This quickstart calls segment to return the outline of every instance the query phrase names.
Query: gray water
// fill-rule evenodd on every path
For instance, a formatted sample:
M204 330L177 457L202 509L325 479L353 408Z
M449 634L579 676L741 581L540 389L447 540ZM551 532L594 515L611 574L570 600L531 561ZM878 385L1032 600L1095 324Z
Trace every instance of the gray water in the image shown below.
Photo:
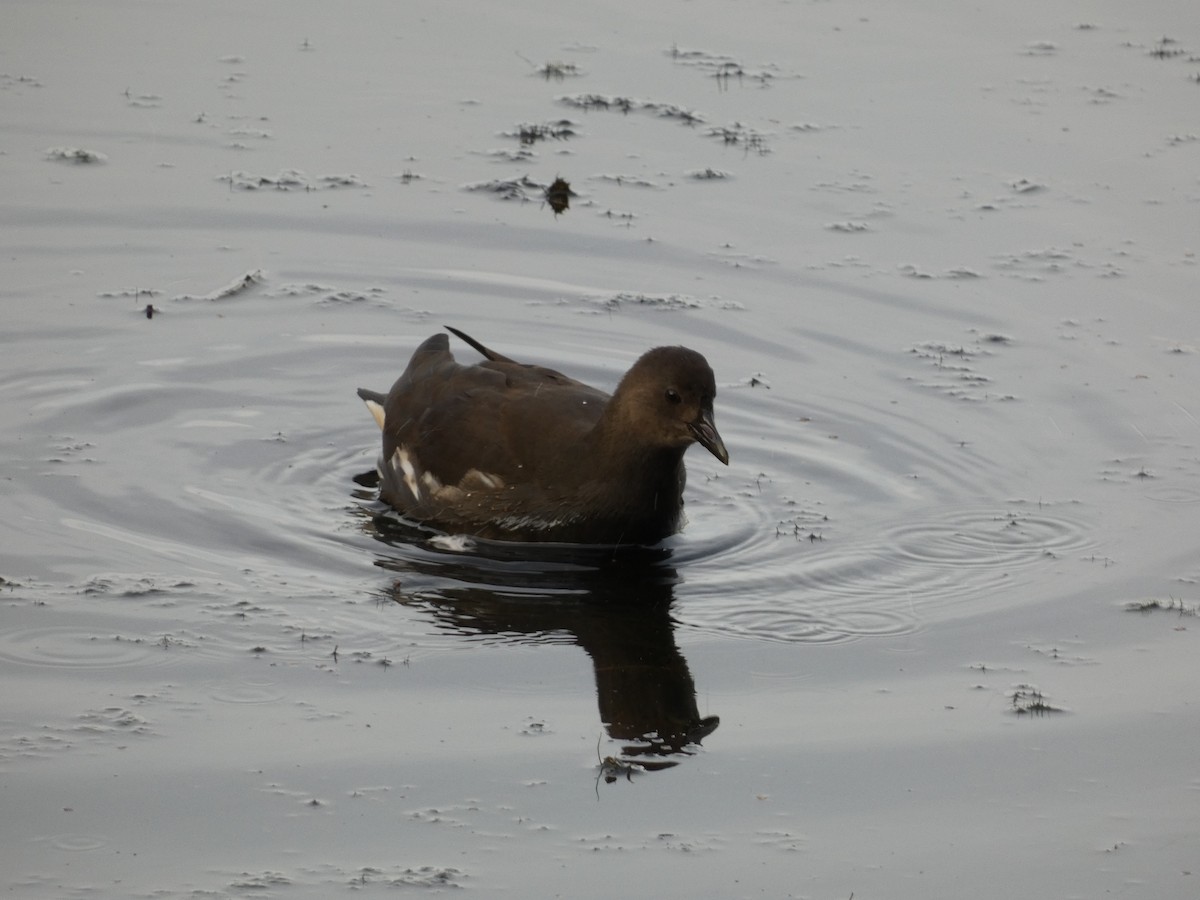
M610 5L564 19L543 4L371 4L343 13L321 4L103 4L8 5L0 74L3 265L0 342L0 776L4 886L10 896L317 897L405 888L518 896L1099 896L1193 896L1196 555L1200 481L1195 294L1194 24L1178 4L1100 5L1094 22L1061 21L1036 3L985 11L848 3ZM465 543L410 528L380 507L369 484L380 438L354 389L387 389L419 342L445 325L608 390L647 347L678 342L703 352L718 375L716 416L732 465L690 452L685 529L656 548L612 557ZM561 175L578 195L556 216L539 188ZM573 132L521 144L530 125Z

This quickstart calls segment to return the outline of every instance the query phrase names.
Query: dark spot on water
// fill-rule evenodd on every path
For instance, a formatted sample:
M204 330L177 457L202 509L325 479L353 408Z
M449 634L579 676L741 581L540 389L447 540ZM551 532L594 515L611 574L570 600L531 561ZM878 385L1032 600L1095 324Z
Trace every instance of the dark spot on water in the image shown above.
M104 162L108 158L102 153L82 148L70 147L52 147L45 151L46 158L53 161L67 162L79 165L90 165Z
M724 180L732 177L731 173L722 170L706 167L706 168L692 170L686 173L688 177L697 180L705 181L714 180Z
M1027 684L1016 685L1010 695L1011 701L1011 711L1018 715L1043 716L1054 713L1060 713L1066 711L1061 708L1050 705L1043 694L1037 687Z
M544 196L556 216L566 211L569 207L570 198L577 195L571 189L570 185L564 178L557 177L546 190Z
M541 66L536 68L534 74L548 80L562 81L569 77L579 77L582 73L579 68L573 63L558 61L549 61Z
M1177 57L1188 53L1176 40L1164 35L1154 46L1149 52L1149 55L1155 58L1163 60Z
M516 137L521 145L526 146L532 145L539 141L552 140L566 140L577 136L576 123L568 119L562 119L555 121L537 124L523 123L517 125L513 130L500 133L504 137Z

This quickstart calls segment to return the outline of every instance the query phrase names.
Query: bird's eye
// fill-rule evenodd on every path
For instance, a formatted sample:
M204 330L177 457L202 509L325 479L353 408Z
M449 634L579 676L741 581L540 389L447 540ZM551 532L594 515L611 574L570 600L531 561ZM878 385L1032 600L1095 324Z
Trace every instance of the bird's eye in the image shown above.
M666 392L666 400L672 404L678 404L681 402L681 398L678 392L673 388L668 388Z

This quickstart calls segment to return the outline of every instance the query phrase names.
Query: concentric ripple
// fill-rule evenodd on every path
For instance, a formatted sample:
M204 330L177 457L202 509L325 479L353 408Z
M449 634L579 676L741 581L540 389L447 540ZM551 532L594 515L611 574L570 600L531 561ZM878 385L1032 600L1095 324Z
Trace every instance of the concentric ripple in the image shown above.
M733 448L734 462L727 470L699 453L690 453L685 529L657 548L658 558L622 568L601 557L549 557L547 547L440 541L419 530L375 534L393 547L380 565L401 574L395 589L405 602L426 602L464 631L512 613L482 610L486 602L617 601L646 596L669 604L677 624L703 632L774 641L817 643L908 634L932 619L976 613L1019 600L1018 588L1081 555L1089 546L1087 523L1071 516L1072 506L998 501L994 505L958 504L955 500L976 462L937 448L939 436L925 436L926 448L899 422L892 431L875 422L871 448L829 446L826 438L805 429L800 411L777 399L745 391L729 417L731 433L754 434L753 446ZM917 458L946 500L933 506L915 502L910 467ZM543 629L509 628L514 639L543 639L552 622Z
M897 558L931 566L944 565L959 567L966 566L1010 570L1014 567L1031 565L1040 560L1084 549L1086 542L1080 523L1045 512L966 510L943 515L937 521L915 521L896 526L882 536Z
M1000 508L996 510L965 510L948 517L941 509L863 535L811 542L786 536L743 540L722 548L688 568L688 587L695 589L695 601L681 606L681 621L704 630L773 640L821 642L862 637L904 634L930 619L981 611L1012 600L1018 588L1052 571L1060 558L1074 558L1089 547L1084 523L1044 513L1029 515Z
M313 397L329 398L329 383L380 385L397 361L353 335L346 343L275 344L270 351L216 358L178 353L152 371L164 409L121 406L140 439L155 449L143 458L173 462L119 467L103 453L107 468L83 471L69 486L60 480L38 482L53 490L33 512L59 523L119 573L88 582L98 613L114 615L116 602L141 601L159 610L198 609L212 635L203 651L229 653L245 644L288 646L257 635L247 640L229 630L247 622L286 621L325 658L338 646L387 655L395 643L358 604L382 596L431 613L435 630L504 640L547 641L591 627L571 605L639 604L669 609L675 624L705 633L778 641L821 642L904 635L939 617L1020 601L1011 590L1087 548L1089 527L1067 503L1036 507L1004 500L1014 450L997 434L987 447L964 440L955 417L934 417L851 385L839 394L828 381L815 389L760 378L721 383L716 417L733 457L727 468L697 448L689 450L684 530L650 551L540 547L448 540L397 522L371 503L372 493L351 479L374 464L379 433L348 387L315 411ZM123 665L178 657L153 644L76 629L0 640L0 656L30 664ZM512 351L610 388L621 369L599 335L565 326L561 348L520 346ZM722 332L695 336L708 353L766 366L788 348ZM117 438L89 420L77 423L79 438L105 448ZM145 557L169 574L149 580L136 568ZM70 397L71 410L88 410L87 397ZM347 346L356 358L353 373L347 372Z
M25 665L50 667L91 669L170 664L175 655L165 652L164 644L150 638L103 634L65 625L34 627L11 630L0 633L0 659Z

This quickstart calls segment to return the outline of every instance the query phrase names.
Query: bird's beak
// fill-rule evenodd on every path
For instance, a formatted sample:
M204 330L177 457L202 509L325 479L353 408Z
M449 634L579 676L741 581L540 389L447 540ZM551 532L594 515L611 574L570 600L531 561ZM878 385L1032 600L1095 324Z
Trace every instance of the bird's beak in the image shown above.
M688 426L696 441L712 453L722 464L729 465L729 455L721 437L717 431L711 410L702 410L696 420L692 422Z

